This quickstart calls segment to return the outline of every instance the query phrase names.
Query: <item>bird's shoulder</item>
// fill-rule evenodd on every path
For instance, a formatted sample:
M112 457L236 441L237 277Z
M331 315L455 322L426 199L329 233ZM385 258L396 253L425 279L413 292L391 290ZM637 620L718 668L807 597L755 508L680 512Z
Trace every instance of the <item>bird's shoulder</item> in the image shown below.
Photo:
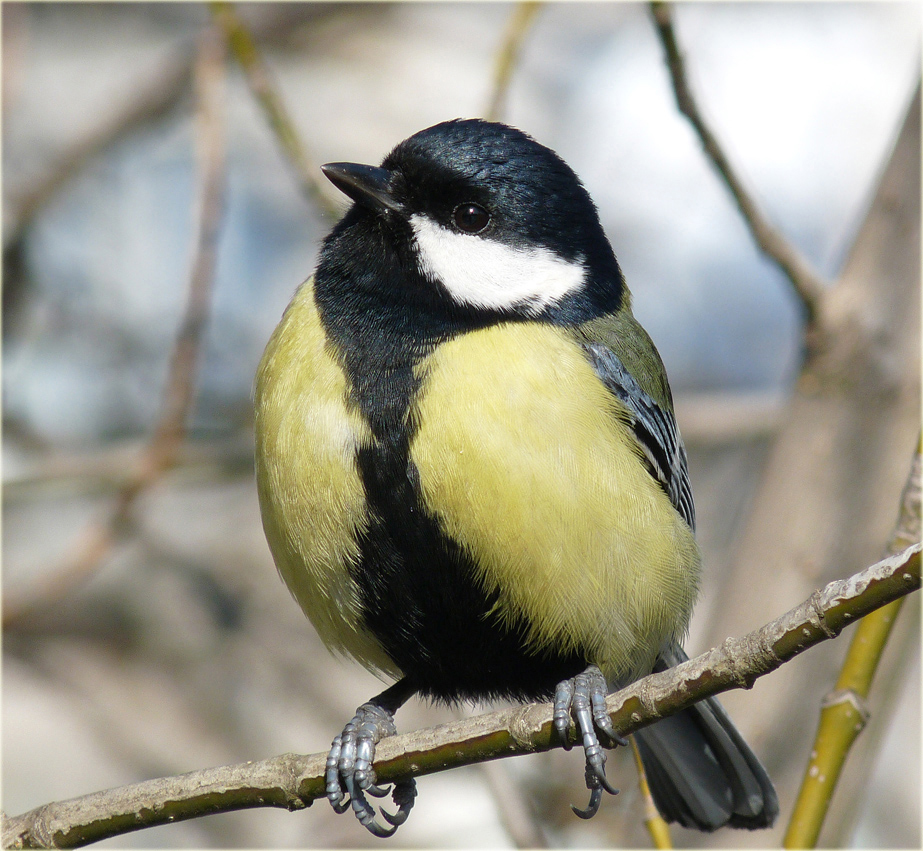
M597 376L606 387L628 410L634 435L652 476L659 482L675 507L691 528L695 529L695 515L685 449L674 414L672 396L662 361L650 337L633 316L626 305L620 310L569 329L572 338L583 350Z
M664 366L655 345L641 324L636 320L626 303L618 311L600 316L568 329L571 336L580 345L606 349L613 354L642 390L661 408L672 413L673 401Z

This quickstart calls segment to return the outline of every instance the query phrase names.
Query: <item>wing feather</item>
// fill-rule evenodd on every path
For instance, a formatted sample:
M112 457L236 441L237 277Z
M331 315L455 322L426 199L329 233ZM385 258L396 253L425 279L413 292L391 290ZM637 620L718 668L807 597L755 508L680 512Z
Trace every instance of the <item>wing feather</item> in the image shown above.
M646 460L651 474L659 483L675 507L694 532L695 526L695 512L688 472L687 454L673 413L664 409L642 388L613 351L601 343L580 343L596 373L605 386L631 411L633 431Z

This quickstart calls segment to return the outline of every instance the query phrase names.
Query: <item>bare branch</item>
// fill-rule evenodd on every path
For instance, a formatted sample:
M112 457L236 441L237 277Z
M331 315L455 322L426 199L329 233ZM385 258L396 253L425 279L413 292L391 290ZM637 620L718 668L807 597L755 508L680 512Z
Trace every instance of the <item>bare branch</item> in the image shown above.
M895 554L920 540L923 530L921 522L921 495L923 495L923 433L921 433L913 460L911 470L901 496L898 520L887 547L888 554Z
M683 709L704 698L734 688L748 688L759 678L812 646L838 635L843 628L891 601L920 588L920 543L884 560L845 580L833 582L781 617L740 639L728 639L723 645L668 671L651 675L610 696L607 703L616 730L623 735ZM325 754L302 756L287 754L274 758L156 780L46 805L19 816L4 818L3 848L75 847L138 829L218 812L266 806L298 810L324 795ZM549 750L560 745L553 732L551 704L531 704L382 740L377 747L375 771L382 784L503 757Z
M139 495L153 484L176 460L184 434L186 419L192 402L196 369L210 306L219 231L224 196L223 87L223 46L212 31L203 39L196 69L200 125L201 167L201 203L198 232L190 276L186 309L175 343L165 389L163 407L157 427L131 476L120 489L106 518L89 527L73 548L77 554L64 565L50 573L48 578L17 599L8 600L3 609L3 622L5 629L42 606L59 599L94 572L111 550L120 529L130 521L133 507Z
M326 185L319 180L319 169L311 160L277 90L270 73L249 30L230 4L221 0L214 0L209 4L214 20L225 33L234 56L244 73L251 90L263 111L271 130L294 169L304 194L327 214L337 220L342 212L327 193Z
M704 149L731 192L744 219L760 249L778 265L788 278L804 308L809 325L817 322L819 305L827 284L797 249L766 218L734 169L714 133L705 121L689 86L683 56L677 43L669 4L655 0L651 5L652 14L668 63L678 108L689 120L699 137Z
M894 601L872 613L861 621L853 635L838 678L832 690L825 695L821 705L820 721L783 843L784 848L813 848L816 844L844 765L854 742L865 727L870 715L867 699L884 650L903 603L904 598ZM890 555L900 551L910 544L920 540L921 490L921 455L923 440L921 436L902 495L898 522L886 549Z
M168 113L188 87L191 77L192 59L184 55L173 55L165 62L162 69L137 90L133 99L107 115L104 121L90 130L86 136L76 141L73 146L67 149L46 176L18 197L14 197L10 205L11 221L5 223L3 241L4 249L18 242L23 232L58 191L81 170L90 159L145 123L155 121Z
M669 825L660 813L657 808L652 795L636 738L632 737L630 743L639 780L639 789L644 806L644 821L655 849L672 849L673 845Z
M542 4L536 0L522 0L516 4L509 20L502 42L495 61L494 86L489 106L485 114L486 119L494 121L500 120L514 71L521 52L522 45L537 16Z

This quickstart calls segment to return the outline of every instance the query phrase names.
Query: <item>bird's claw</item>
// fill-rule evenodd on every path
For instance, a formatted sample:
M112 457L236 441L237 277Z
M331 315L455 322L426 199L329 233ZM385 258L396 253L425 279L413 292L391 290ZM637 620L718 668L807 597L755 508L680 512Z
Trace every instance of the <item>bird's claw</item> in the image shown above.
M382 815L391 825L390 829L376 822L376 811L365 795L378 798L386 797L390 787L378 787L372 765L376 744L383 738L396 733L392 713L374 703L366 703L359 707L354 717L333 741L327 758L325 774L326 796L336 813L344 813L350 806L361 824L377 837L389 837L407 819L416 795L416 785L413 779L397 782L390 791L398 810L394 815L382 810Z
M598 810L604 790L614 795L619 793L607 779L605 771L606 756L600 742L599 733L613 746L627 744L626 740L616 733L606 708L607 685L597 666L589 666L586 671L574 678L560 682L555 691L553 724L566 749L571 747L568 735L572 715L586 755L586 784L591 793L589 804L584 811L572 805L575 814L584 819L590 819Z
M395 782L391 799L398 805L398 812L391 814L382 808L381 812L383 816L395 829L406 821L413 806L417 793L416 782L412 779Z
M592 785L588 776L587 784L591 791L591 795L590 800L586 809L581 809L572 804L570 805L573 812L579 817L583 819L590 819L597 813L602 797L602 788L601 784Z

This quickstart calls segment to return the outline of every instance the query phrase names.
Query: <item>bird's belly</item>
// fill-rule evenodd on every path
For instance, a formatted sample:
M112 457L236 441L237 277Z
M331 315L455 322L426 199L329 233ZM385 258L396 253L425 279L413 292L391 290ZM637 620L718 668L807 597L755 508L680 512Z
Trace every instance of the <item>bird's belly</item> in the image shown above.
M647 672L660 646L684 632L695 593L699 555L691 532L643 466L629 434L615 428L620 409L575 345L553 327L528 324L500 326L466 334L442 345L418 365L419 388L407 411L408 441L378 442L357 408L347 405L348 379L329 349L309 287L299 293L267 347L257 378L256 465L263 524L280 574L328 647L351 655L371 669L412 678L421 692L438 697L539 697L592 661L615 683Z

